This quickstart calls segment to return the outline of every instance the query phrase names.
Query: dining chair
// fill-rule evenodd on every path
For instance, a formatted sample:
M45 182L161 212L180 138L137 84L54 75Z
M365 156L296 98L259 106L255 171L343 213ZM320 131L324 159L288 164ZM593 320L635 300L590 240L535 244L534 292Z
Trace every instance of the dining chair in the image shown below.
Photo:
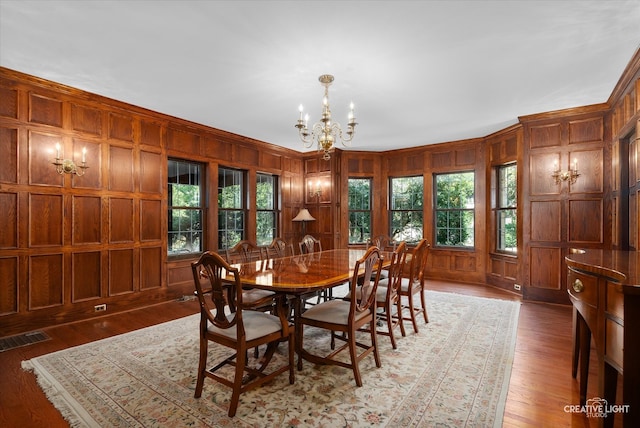
M403 321L411 321L415 332L418 333L417 317L421 312L424 317L425 323L428 323L428 318L425 295L424 276L430 245L426 239L422 239L413 250L408 253L406 257L409 261L405 263L401 280L399 291L399 298L407 302L406 304L401 302L397 317ZM421 306L417 307L414 300L416 294L420 295ZM404 315L404 311L408 311L408 316Z
M264 384L282 373L289 371L289 383L293 384L295 380L294 359L294 329L289 323L284 312L280 310L278 315L250 310L243 310L243 296L238 269L230 266L220 255L212 252L205 252L198 261L191 263L197 297L200 305L200 347L197 379L194 397L199 398L202 393L205 378L210 378L232 389L232 393L228 414L230 418L234 416L238 406L240 394ZM236 352L210 369L207 369L208 347L210 342L229 348ZM269 373L264 372L277 346L280 342L287 342L289 347L287 362ZM268 350L262 358L260 368L254 368L247 365L248 350L264 344L269 344ZM225 313L227 302L223 280L227 274L232 275L236 293L231 297L236 300L234 307L239 309ZM225 366L234 366L234 377L218 372Z
M283 238L277 237L266 247L267 258L270 259L286 257L295 255L293 244L287 243Z
M299 352L298 361L298 370L302 370L302 358L316 364L330 364L352 369L357 386L362 386L362 381L358 363L368 355L373 353L377 367L381 367L381 363L376 338L376 323L375 308L376 292L383 259L377 247L371 247L355 264L352 277L349 284L351 295L356 297L349 300L340 299L330 300L316 305L301 313L296 313L296 339ZM304 326L311 326L331 331L331 350L328 355L323 356L312 353L304 348ZM356 332L367 324L369 328L370 343L365 343L357 339ZM349 350L350 362L346 362L336 356L344 350ZM343 345L335 350L335 338L344 341Z
M299 243L299 248L300 254L307 254L317 252L321 252L322 248L321 241L317 239L311 235L305 235Z
M303 304L303 309L307 305L314 305L324 301L333 299L333 292L332 287L321 291L311 293L301 296ZM314 253L323 251L321 241L311 235L305 235L299 243L299 250L301 255ZM316 304L311 301L314 297L317 298Z
M408 248L403 240L396 248L392 255L391 263L388 270L389 276L379 280L376 296L376 315L378 320L377 325L379 328L381 322L385 322L387 327L386 331L378 329L376 334L389 336L393 349L397 349L397 346L394 333L394 328L399 327L403 337L406 335L403 322L401 318L393 315L402 313L401 301L399 293L402 277L402 271L406 261L406 256ZM368 331L368 328L363 328L362 331Z
M376 246L384 251L392 251L396 250L397 242L393 241L395 240L387 235L376 235L368 240L368 246Z
M227 263L231 264L265 260L268 258L267 250L248 240L241 240L232 247L225 250L225 254ZM258 289L244 286L243 304L245 309L255 309L263 311L271 311L274 301L275 293L268 290ZM234 292L231 287L229 290L230 294ZM229 299L231 303L234 299Z

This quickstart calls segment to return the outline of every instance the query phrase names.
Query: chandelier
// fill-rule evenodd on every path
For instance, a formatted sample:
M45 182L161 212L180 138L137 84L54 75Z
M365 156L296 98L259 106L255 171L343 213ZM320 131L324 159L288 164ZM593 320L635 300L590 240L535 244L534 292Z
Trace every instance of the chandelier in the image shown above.
M330 152L334 146L334 142L338 140L346 147L353 137L356 124L354 114L354 106L351 102L346 132L346 138L343 134L343 130L338 122L332 122L328 96L328 89L334 79L333 75L324 74L319 77L319 81L324 87L324 93L321 120L313 125L310 132L308 125L309 117L308 113L303 120L303 105L299 106L300 116L295 126L299 131L299 135L306 148L310 148L315 144L319 152L322 151L324 160L330 160Z

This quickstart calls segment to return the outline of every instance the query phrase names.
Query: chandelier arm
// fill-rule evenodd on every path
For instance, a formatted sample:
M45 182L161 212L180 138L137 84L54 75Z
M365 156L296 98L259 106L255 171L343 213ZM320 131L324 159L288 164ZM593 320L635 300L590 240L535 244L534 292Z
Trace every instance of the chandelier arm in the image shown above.
M347 128L351 133L347 132L348 137L344 137L342 128L340 124L335 121L331 126L332 133L336 141L339 140L344 147L350 147L349 143L353 140L354 131L352 127Z

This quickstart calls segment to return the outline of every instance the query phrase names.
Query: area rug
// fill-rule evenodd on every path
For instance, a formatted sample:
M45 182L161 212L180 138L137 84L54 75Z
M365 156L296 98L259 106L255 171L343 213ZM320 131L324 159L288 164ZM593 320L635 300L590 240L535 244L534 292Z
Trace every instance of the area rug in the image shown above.
M520 303L516 302L427 291L429 323L420 322L418 335L407 323L407 336L397 338L398 348L393 351L388 337L379 336L382 367L376 369L373 357L367 357L361 363L363 387L356 387L351 370L333 366L316 366L306 361L302 371L296 371L296 382L290 386L286 373L268 384L242 395L235 418L227 418L231 390L207 378L201 399L193 398L198 358L198 330L199 314L24 361L23 368L34 372L47 397L73 427L379 427L480 427L501 426L514 352ZM325 331L306 328L305 347L328 349L329 338ZM228 350L210 349L210 364L214 364L228 355ZM285 358L287 344L283 344L274 358Z

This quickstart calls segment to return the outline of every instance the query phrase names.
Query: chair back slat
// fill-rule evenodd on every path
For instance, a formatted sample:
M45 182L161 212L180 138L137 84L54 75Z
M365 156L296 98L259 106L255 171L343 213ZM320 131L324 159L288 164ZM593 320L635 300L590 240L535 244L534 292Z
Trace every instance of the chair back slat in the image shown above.
M391 299L396 295L397 295L401 285L402 279L403 269L406 263L406 257L409 249L404 241L398 245L393 253L391 264L389 269L388 288L387 290L388 294L387 299Z
M237 269L229 265L219 254L211 252L205 252L197 261L192 263L192 269L197 297L199 301L201 312L201 321L207 321L219 328L224 329L230 328L239 323L241 324L241 311L235 311L235 307L241 307L242 301L242 293L227 293L228 280L225 280L227 274L232 274L234 278L233 285L233 289L237 290L241 290L239 273ZM225 313L225 308L227 304L235 315L230 321ZM213 307L209 303L206 296L208 295ZM208 285L207 289L203 288L203 283ZM228 302L227 297L234 301Z
M357 296L357 298L350 299L351 305L350 316L368 310L375 305L376 299L376 293L381 271L383 258L380 253L380 249L374 246L369 248L363 257L357 261L354 266L354 273L351 279L351 296ZM362 274L359 273L362 268L364 269Z

